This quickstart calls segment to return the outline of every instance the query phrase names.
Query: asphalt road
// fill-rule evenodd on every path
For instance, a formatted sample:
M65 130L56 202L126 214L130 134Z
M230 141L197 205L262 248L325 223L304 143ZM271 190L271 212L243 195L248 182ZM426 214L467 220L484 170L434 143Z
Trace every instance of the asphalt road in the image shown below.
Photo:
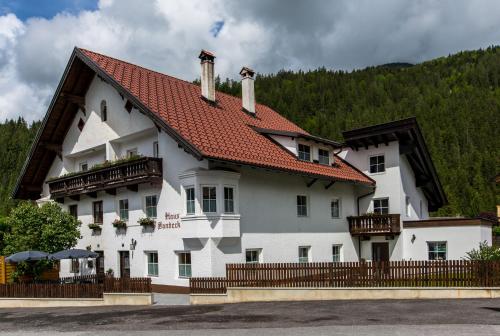
M35 335L39 336L64 334L69 335L133 335L140 331L141 335L264 335L406 335L451 335L455 336L472 334L491 335L500 335L500 299L471 300L424 300L340 301L288 302L232 304L233 305L124 307L11 309L0 309L0 335Z

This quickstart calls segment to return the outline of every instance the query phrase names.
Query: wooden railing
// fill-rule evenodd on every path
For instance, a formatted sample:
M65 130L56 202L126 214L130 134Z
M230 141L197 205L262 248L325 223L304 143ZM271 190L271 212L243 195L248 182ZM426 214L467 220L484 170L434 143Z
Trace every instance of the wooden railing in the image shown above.
M401 232L400 219L400 214L388 214L384 215L376 214L371 214L369 215L357 216L353 216L347 217L349 224L349 229L351 234L355 235L366 234L370 235L383 234L398 234Z
M98 276L92 275L90 276L82 276L62 278L57 282L29 283L15 283L0 285L0 297L38 298L101 298L104 293L151 293L151 278L116 278L105 276Z
M53 179L48 182L50 191L52 197L61 197L93 192L96 191L121 187L148 182L152 182L161 180L162 174L162 158L141 157L139 158L114 164L100 168L74 174Z
M267 288L282 287L295 287L310 288L329 287L336 288L359 287L487 287L500 286L500 262L483 262L463 260L450 260L446 261L402 261L380 262L349 262L327 263L283 263L261 264L226 264L226 277L202 278L190 278L190 291L194 294L209 293L218 294L225 293L228 287L263 287Z

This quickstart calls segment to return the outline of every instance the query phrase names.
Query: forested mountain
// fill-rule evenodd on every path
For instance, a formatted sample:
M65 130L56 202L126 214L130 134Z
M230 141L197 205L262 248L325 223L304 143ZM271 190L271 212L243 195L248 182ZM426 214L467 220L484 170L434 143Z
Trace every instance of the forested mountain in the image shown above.
M351 72L334 71L323 68L308 72L281 71L276 74L256 76L255 87L257 101L273 108L312 134L342 141L341 131L416 116L420 125L450 204L433 215L464 215L473 216L485 211L494 211L496 201L500 201L493 179L500 169L500 47L492 47L485 50L467 51L415 65L401 63L368 68ZM218 89L239 96L241 91L239 82L228 80L222 82L218 80Z
M38 122L28 125L21 117L17 120L10 120L0 124L0 217L6 215L15 202L10 197L19 173L21 170L31 143L35 135L40 123Z
M320 136L342 141L341 131L345 130L416 116L420 125L450 204L433 215L460 215L474 216L481 212L494 210L496 202L500 200L493 178L500 170L500 47L493 47L485 50L469 51L415 65L404 63L395 63L348 72L328 70L323 68L307 72L280 71L276 74L258 76L255 83L257 101L270 106L311 133ZM0 217L13 204L9 197L39 122L29 126L21 119L0 124ZM240 96L241 89L238 81L218 79L217 84L218 90Z

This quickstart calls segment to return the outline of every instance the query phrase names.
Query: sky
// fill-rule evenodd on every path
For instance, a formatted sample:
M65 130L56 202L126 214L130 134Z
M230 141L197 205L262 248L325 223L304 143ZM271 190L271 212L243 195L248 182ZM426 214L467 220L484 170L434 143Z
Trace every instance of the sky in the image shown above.
M260 73L272 73L282 69L307 70L322 66L332 69L350 70L393 62L405 62L416 63L465 50L477 49L500 44L500 1L494 0L233 0L0 0L0 119L23 117L30 122L43 117L72 51L75 45L134 63L190 81L199 77L200 66L197 57L202 48L216 53L216 72L222 77L238 78L238 73L242 66L248 66Z

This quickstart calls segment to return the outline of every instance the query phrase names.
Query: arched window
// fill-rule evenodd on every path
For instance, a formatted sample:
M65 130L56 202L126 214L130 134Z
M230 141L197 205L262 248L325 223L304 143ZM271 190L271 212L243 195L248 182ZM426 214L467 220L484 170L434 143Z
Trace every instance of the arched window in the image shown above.
M102 100L101 103L101 119L103 122L107 121L107 104L105 100Z

